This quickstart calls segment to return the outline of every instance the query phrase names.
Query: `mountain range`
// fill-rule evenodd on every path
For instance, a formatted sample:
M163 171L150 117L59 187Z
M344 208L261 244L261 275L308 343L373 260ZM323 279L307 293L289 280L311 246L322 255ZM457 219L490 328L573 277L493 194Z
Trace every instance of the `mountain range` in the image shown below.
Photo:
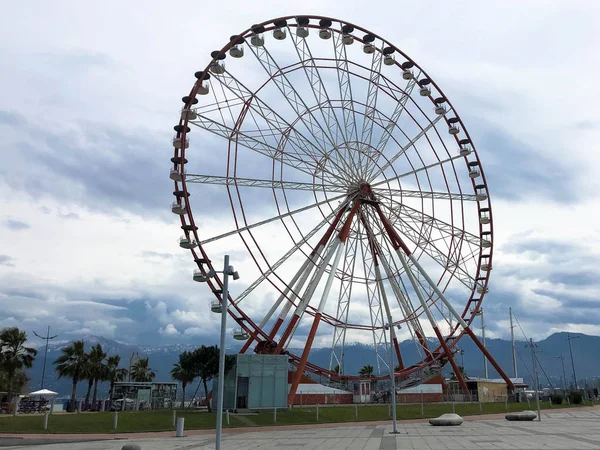
M156 374L156 381L171 381L170 372L180 353L187 350L192 350L198 346L194 344L179 344L155 346L126 344L98 336L88 336L83 338L87 349L98 342L109 355L116 354L121 355L121 366L127 368L132 354L137 353L142 358L148 357L150 366ZM559 332L551 335L545 339L537 342L535 350L538 361L538 374L541 386L562 387L563 369L563 361L568 385L573 379L573 369L566 332ZM576 376L579 386L583 387L586 383L590 386L600 382L600 337L571 332L571 344ZM361 367L367 364L373 365L378 373L374 349L372 346L360 344L347 344L345 350L345 361L343 371L347 374L357 374ZM58 379L52 363L60 354L61 349L71 342L64 341L52 343L48 348L44 387L59 392L60 396L70 394L71 379ZM467 376L480 377L484 375L483 355L469 337L463 337L458 345L464 352L456 357L458 364L464 366ZM514 377L511 342L500 339L487 339L486 347L509 376ZM531 349L525 341L515 341L518 376L524 378L526 383L533 386ZM33 366L28 372L30 379L30 389L40 389L45 347L41 347ZM310 352L309 361L324 367L329 367L330 348L317 348ZM408 365L419 360L415 345L410 341L403 341L400 346L405 364ZM87 381L78 384L78 395L84 396L87 388ZM99 395L107 396L108 382L99 386ZM488 362L489 378L498 378L497 373ZM227 353L236 353L240 348L227 348ZM291 348L292 352L298 354L302 350ZM449 364L445 370L449 374L450 370Z

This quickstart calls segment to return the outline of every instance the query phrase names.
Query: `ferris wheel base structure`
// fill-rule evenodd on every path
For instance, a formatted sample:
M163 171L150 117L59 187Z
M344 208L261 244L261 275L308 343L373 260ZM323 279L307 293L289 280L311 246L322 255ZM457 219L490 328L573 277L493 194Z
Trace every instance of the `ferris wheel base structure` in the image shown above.
M194 73L195 82L183 102L172 143L174 149L169 177L174 184L172 212L179 217L183 233L178 246L190 251L197 267L192 279L205 282L216 298L209 307L214 313L229 314L237 325L232 337L245 342L240 353L287 355L294 368L287 402L292 405L304 372L335 380L357 380L365 377L343 373L345 342L372 342L376 373L366 378L386 380L392 371L402 386L434 378L449 363L464 393L469 390L455 359L458 341L465 335L472 339L511 390L515 387L470 327L480 313L492 269L494 234L488 184L474 144L456 109L425 70L400 49L373 32L339 19L316 16L287 16L263 22L230 37L224 46L212 52L204 68ZM228 295L228 308L221 307L223 283L210 260L225 247L238 249L239 262L253 267L255 279L237 296ZM332 350L327 368L309 362L312 347L326 344ZM419 359L411 362L400 350L399 339L413 341ZM193 215L191 190L199 190L201 222ZM191 145L192 128L200 133L195 147ZM229 205L230 213L224 213L218 206ZM209 226L216 216L218 225Z

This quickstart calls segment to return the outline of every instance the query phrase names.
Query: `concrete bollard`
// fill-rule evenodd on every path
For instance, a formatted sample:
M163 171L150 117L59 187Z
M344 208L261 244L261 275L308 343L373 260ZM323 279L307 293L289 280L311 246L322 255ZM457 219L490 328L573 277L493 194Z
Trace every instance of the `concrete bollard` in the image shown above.
M356 404L355 407L355 419L358 419L358 408Z
M176 424L176 410L173 410L172 413L172 427L175 428Z
M508 396L506 396L505 399L505 412L508 412Z
M479 406L480 414L483 414L482 403L483 402L479 402Z
M319 407L317 404L316 409L316 420L318 423L319 419Z
M44 415L44 430L47 430L48 426L48 420L49 414L47 411Z
M274 423L277 423L277 408L274 408Z
M118 413L116 410L114 414L113 425L113 429L117 430L118 420Z
M452 402L452 413L455 414L455 404L456 403Z
M176 437L183 437L184 435L184 419L185 418L181 417L177 419L177 426L176 433Z
M230 425L230 414L228 408L226 411L226 421L227 425Z
M388 417L391 418L391 406L392 405L388 404Z
M52 415L54 411L54 405L55 401L53 399L50 403L50 415Z

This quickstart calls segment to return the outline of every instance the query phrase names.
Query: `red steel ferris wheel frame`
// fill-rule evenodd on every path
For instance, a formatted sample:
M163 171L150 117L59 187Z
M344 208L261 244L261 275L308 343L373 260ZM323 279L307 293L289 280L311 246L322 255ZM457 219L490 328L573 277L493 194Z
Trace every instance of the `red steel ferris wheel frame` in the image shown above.
M490 239L491 246L486 251L486 256L480 248L475 277L476 282L469 298L460 316L469 325L473 322L479 311L488 285L489 271L482 271L481 267L484 257L487 264L492 265L493 251L493 221L490 198L487 194L487 205L490 222L486 234ZM403 370L402 374L413 373L435 362L444 359L453 360L452 353L459 340L465 333L469 334L511 388L514 389L514 385L479 341L469 326L461 330L458 322L447 337L441 337L440 344L437 348L431 351L429 356L419 363ZM416 62L398 48L379 36L359 26L333 18L307 15L302 17L312 21L329 20L333 23L350 26L357 30L373 36L392 48L408 62L418 69L425 78L437 91L452 110L468 142L471 146L474 159L468 160L465 155L465 163L471 162L476 163L480 173L482 183L487 193L487 181L474 145L462 120L450 102L436 83ZM241 352L247 351L252 342L272 339L271 335L260 328L229 296L230 306L229 313L237 324L248 332L250 336ZM174 181L175 192L179 202L181 198L185 198L186 215L180 215L181 226L187 236L193 235L197 243L201 242L190 205L188 188L184 177L180 182ZM289 353L290 362L298 366L302 364L305 370L328 376L334 379L358 379L363 377L353 376L343 376L312 364L297 356ZM190 250L200 271L205 274L213 267L208 255L200 244L197 249ZM253 26L239 34L238 38L249 38L258 27L264 27L264 31L269 31L275 28L274 22L297 19L297 16L286 16L267 21ZM175 148L172 161L175 169L185 164L186 146L181 144L181 148ZM180 119L176 137L185 143L189 132L187 115ZM207 284L219 301L223 282L218 276L208 280ZM232 47L236 41L232 40L222 48L206 67L203 73L207 74L211 63L215 61ZM319 319L334 326L341 325L333 316L322 313ZM201 76L190 91L188 98L194 99L203 81ZM319 29L319 24L310 23L302 25L308 28ZM313 316L319 313L309 307L307 313ZM244 113L238 117L237 126L242 124ZM485 229L480 222L479 232L482 237ZM482 205L477 201L477 211L480 216ZM353 34L354 39L359 42L363 42L361 37ZM476 192L476 181L471 179L472 188ZM330 26L330 31L339 33L341 31ZM281 291L271 280L267 278L276 290ZM481 287L483 293L477 293L477 287ZM228 188L229 200L234 201ZM373 377L380 380L388 377ZM185 106L190 108L191 103Z

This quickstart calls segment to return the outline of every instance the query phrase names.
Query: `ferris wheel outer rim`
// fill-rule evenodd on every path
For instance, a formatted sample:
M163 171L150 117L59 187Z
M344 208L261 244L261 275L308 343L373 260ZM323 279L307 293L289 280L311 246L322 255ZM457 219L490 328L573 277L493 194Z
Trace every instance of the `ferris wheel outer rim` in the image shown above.
M329 19L335 24L351 25L354 29L353 33L358 30L371 35L393 48L409 62L419 69L432 86L441 94L443 100L454 113L463 132L469 141L479 170L482 183L485 187L487 194L486 201L490 220L489 225L490 247L486 247L488 264L492 267L494 242L493 215L488 185L480 158L474 143L462 119L450 101L437 84L420 65L400 49L378 35L360 26L344 21L328 17L307 15L310 20ZM483 278L481 268L484 248L480 246L477 261L477 268L474 275L475 284L460 316L469 326L476 317L485 296L489 281L490 270L486 271ZM260 335L265 337L266 333L246 314L237 305L231 304L240 316L235 315L234 311L229 310L231 316L241 327L246 329L254 339ZM227 43L204 69L204 75L195 82L188 96L195 99L199 87L207 74L212 61L216 60L236 43L237 39ZM453 336L458 331L459 323L444 340L452 350L460 340L466 331L461 329L457 336ZM293 19L299 16L285 16L280 18L272 19L258 24L265 27L264 32L272 30L276 26L272 23L281 20ZM183 130L175 135L185 142L188 134L186 130L188 120L187 116L184 118L180 117L179 124L184 126ZM196 227L189 200L185 202L189 225ZM175 190L179 190L179 182L185 197L190 198L184 177L181 182L174 181ZM206 265L208 269L214 268L204 249L199 246L199 250L206 261ZM185 158L185 144L180 149L174 148L174 157ZM191 232L198 243L200 242L197 230L193 227L191 231L183 230L188 237ZM205 268L198 261L198 257L195 249L190 249L198 267L201 271ZM253 26L236 36L244 38L252 34ZM218 300L222 300L213 287L213 283L209 280L208 285ZM478 281L482 281L483 291L482 295L477 293ZM481 215L482 202L477 200L477 213ZM185 215L180 215L181 226L187 225ZM484 231L483 224L479 223L479 231L480 239ZM216 276L214 284L222 287L222 281ZM472 189L476 192L476 179L471 179ZM304 26L316 29L321 28L317 25L309 24ZM362 37L354 36L357 41L362 42ZM440 352L441 344L433 352ZM243 325L245 320L252 327ZM341 31L332 28L333 33ZM449 117L443 117L447 124ZM455 138L457 144L459 139L457 134ZM465 162L469 161L465 155ZM430 364L423 364L424 368ZM294 23L287 26L296 26ZM174 163L176 169L178 164Z

